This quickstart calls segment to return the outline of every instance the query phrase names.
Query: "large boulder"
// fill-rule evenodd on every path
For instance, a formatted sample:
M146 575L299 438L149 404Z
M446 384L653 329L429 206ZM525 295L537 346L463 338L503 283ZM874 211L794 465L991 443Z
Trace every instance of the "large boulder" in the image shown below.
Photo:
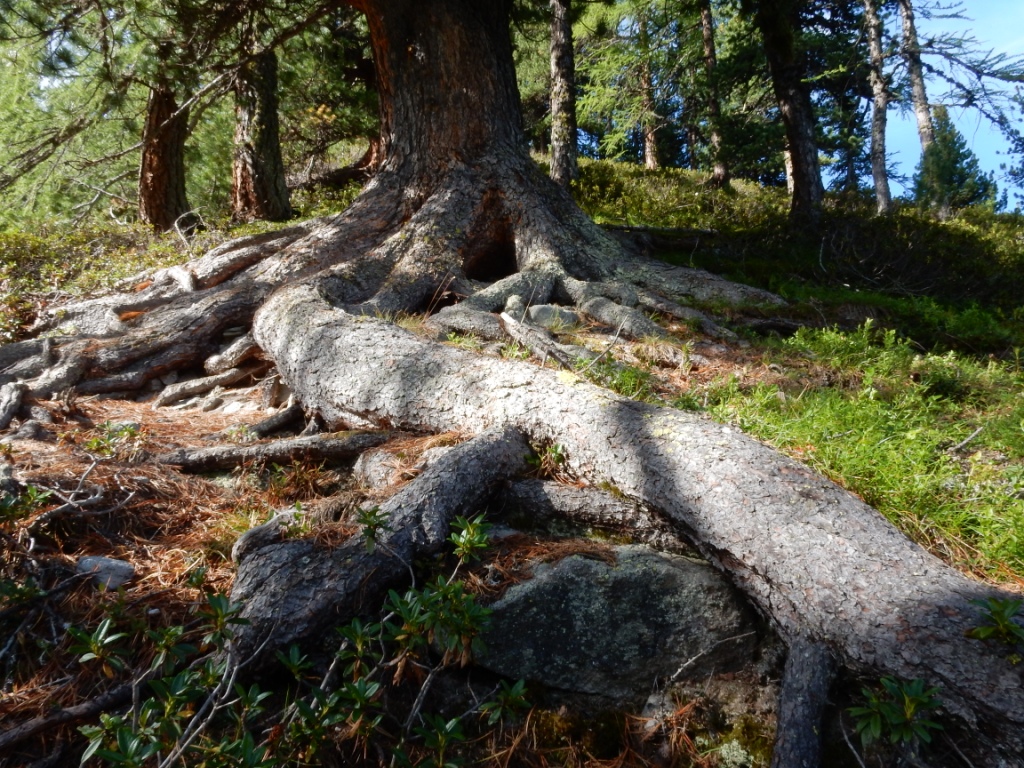
M597 706L638 710L656 687L672 679L686 681L740 669L756 656L763 628L734 588L710 565L680 556L664 554L633 544L614 548L618 560L614 565L574 555L552 565L538 565L532 579L513 586L492 607L492 618L482 638L487 650L476 658L479 665L503 675L542 684L546 690L590 697Z

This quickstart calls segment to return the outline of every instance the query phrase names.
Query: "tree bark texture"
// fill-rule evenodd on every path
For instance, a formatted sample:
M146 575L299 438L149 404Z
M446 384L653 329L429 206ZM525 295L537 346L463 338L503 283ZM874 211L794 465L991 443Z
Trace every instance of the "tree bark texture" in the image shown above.
M188 110L179 110L173 88L168 84L161 84L151 89L147 106L139 179L139 220L161 231L169 230L191 211L186 194L185 161L185 144L188 134ZM193 222L188 222L187 228L191 228Z
M577 131L574 46L571 18L571 0L551 0L550 64L551 70L550 106L551 112L551 178L562 187L568 187L571 181L578 178L577 149Z
M649 170L656 170L659 166L657 134L657 117L652 70L650 59L650 37L648 32L646 15L642 12L638 16L639 57L638 72L641 106L641 129L643 141L644 165Z
M873 181L878 215L886 215L892 210L892 201L886 164L886 134L888 107L890 102L890 94L884 70L884 57L882 44L883 26L879 11L877 0L864 0L864 14L870 57L870 80L873 98L870 151Z
M235 111L236 119L232 187L232 216L239 221L263 220L284 221L291 217L291 208L279 138L277 56L273 50L264 50L241 67L235 81Z
M714 20L710 0L700 0L701 27L703 44L705 72L708 84L707 106L709 119L709 138L713 167L711 183L716 187L725 186L729 181L729 172L723 156L723 141L720 128L721 118L721 105L717 81L717 56L714 29Z
M911 88L912 103L917 123L922 153L933 143L935 139L930 107L927 97L920 46L918 41L912 0L897 0L902 20L903 41L901 51L907 65Z
M398 329L329 307L314 286L296 286L279 291L256 316L255 338L279 364L282 375L303 402L318 405L327 423L344 423L351 418L417 430L460 429L475 433L510 424L538 443L559 443L567 457L566 468L592 484L606 483L633 500L667 516L773 620L784 637L822 642L851 670L870 675L891 674L904 679L921 678L941 687L944 706L1013 751L1024 747L1024 688L1021 670L1012 666L1000 651L965 635L979 620L973 600L1008 594L965 578L910 541L863 502L804 467L728 427L682 412L629 401L563 373L492 359L426 342ZM368 366L367 355L383 363Z
M755 22L762 35L774 90L785 128L787 148L792 166L792 218L814 224L818 220L824 196L824 189L821 177L815 128L816 121L808 87L804 81L805 71L804 55L798 50L796 30L799 24L798 3L793 0L763 0L758 6L755 16Z
M835 662L827 645L799 638L790 642L784 671L778 711L778 735L773 751L771 768L818 768L821 764L823 717L828 701L828 694L836 672Z

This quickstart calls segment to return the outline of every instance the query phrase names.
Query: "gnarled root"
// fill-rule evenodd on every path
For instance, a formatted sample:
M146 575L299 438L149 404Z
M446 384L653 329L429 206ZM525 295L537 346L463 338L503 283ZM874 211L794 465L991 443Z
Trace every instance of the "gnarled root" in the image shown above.
M285 541L260 548L241 561L232 597L244 605L242 616L251 622L238 636L232 650L241 659L250 658L260 647L269 652L343 623L378 606L386 591L411 573L413 559L438 553L446 542L451 524L457 515L469 515L481 507L499 482L525 469L530 447L516 430L509 428L484 433L450 450L384 504L378 512L383 525L373 537L357 536L335 549L326 548L309 539Z

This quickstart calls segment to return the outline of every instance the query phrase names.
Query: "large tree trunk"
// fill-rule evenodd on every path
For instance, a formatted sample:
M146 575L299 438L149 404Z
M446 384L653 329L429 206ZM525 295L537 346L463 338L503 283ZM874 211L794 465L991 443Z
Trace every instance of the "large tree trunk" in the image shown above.
M241 221L263 220L284 221L291 217L291 208L280 147L277 90L277 56L272 49L260 53L240 68L235 81L236 117L235 140L232 186L232 217Z
M169 230L189 217L190 208L186 194L185 163L185 144L188 134L188 109L179 109L173 88L166 82L151 89L147 106L139 179L138 219L160 231ZM194 223L187 221L184 228L190 229Z
M578 178L577 149L577 130L574 51L572 25L570 16L571 0L551 0L551 12L550 55L551 77L550 99L551 103L551 177L559 186L568 187L571 181Z
M815 224L819 219L824 193L820 170L815 132L815 117L808 87L804 81L805 69L803 56L797 47L798 4L792 0L761 0L755 14L755 22L762 35L775 93L785 128L787 147L792 165L792 215L795 220Z
M934 131L924 78L920 47L917 35L912 0L897 0L902 20L903 42L901 51L907 65L911 89L911 99L917 123L922 153L934 142Z
M508 24L511 0L363 0L380 77L384 158L380 170L351 207L337 216L228 244L187 265L157 273L145 291L64 307L49 326L71 323L78 338L33 340L0 349L0 384L23 379L29 392L138 390L167 370L198 366L221 350L226 328L253 325L253 336L301 402L331 425L462 431L480 436L388 504L395 556L346 543L339 551L294 545L249 552L240 569L237 596L246 596L250 627L240 633L235 651L243 657L316 636L327 623L349 616L378 585L363 579L403 578L406 560L436 551L446 519L486 497L489 488L521 466L524 436L535 444L560 444L568 469L586 484L604 483L670 520L737 584L797 649L813 649L792 661L793 691L810 691L822 702L828 674L806 669L817 661L873 678L886 674L938 684L946 711L967 725L977 750L989 750L985 765L1020 765L1024 759L1024 691L1020 673L997 647L965 636L978 619L972 600L1007 594L967 579L909 541L863 502L806 468L728 427L676 410L626 400L563 372L482 356L412 335L373 315L399 310L432 310L434 327L468 327L502 338L513 333L556 357L558 350L516 323L527 305L559 300L634 338L661 332L641 309L687 318L686 296L722 303L779 300L697 272L630 258L532 164L522 141ZM812 754L806 735L787 740L787 754ZM465 498L447 493L449 480L465 484Z
M877 0L864 0L865 25L868 39L870 58L870 79L873 97L870 152L872 172L878 215L886 215L891 211L892 201L886 164L886 136L887 118L890 95L884 71L884 58L882 44L883 26L878 10Z
M729 180L728 168L723 158L723 140L720 129L721 119L721 106L717 82L717 56L714 32L714 20L710 0L700 0L700 7L705 73L707 78L708 98L709 136L713 167L711 182L712 186L719 187L725 186Z

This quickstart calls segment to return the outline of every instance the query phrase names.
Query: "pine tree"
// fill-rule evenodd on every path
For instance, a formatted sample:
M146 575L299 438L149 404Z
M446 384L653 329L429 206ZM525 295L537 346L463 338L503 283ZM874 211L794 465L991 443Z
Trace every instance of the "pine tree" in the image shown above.
M945 107L939 106L934 109L934 139L924 152L914 178L915 198L918 204L936 209L941 218L945 218L955 211L978 203L995 201L997 192L996 184L992 178L981 171L977 158L967 146L966 141L953 124Z

